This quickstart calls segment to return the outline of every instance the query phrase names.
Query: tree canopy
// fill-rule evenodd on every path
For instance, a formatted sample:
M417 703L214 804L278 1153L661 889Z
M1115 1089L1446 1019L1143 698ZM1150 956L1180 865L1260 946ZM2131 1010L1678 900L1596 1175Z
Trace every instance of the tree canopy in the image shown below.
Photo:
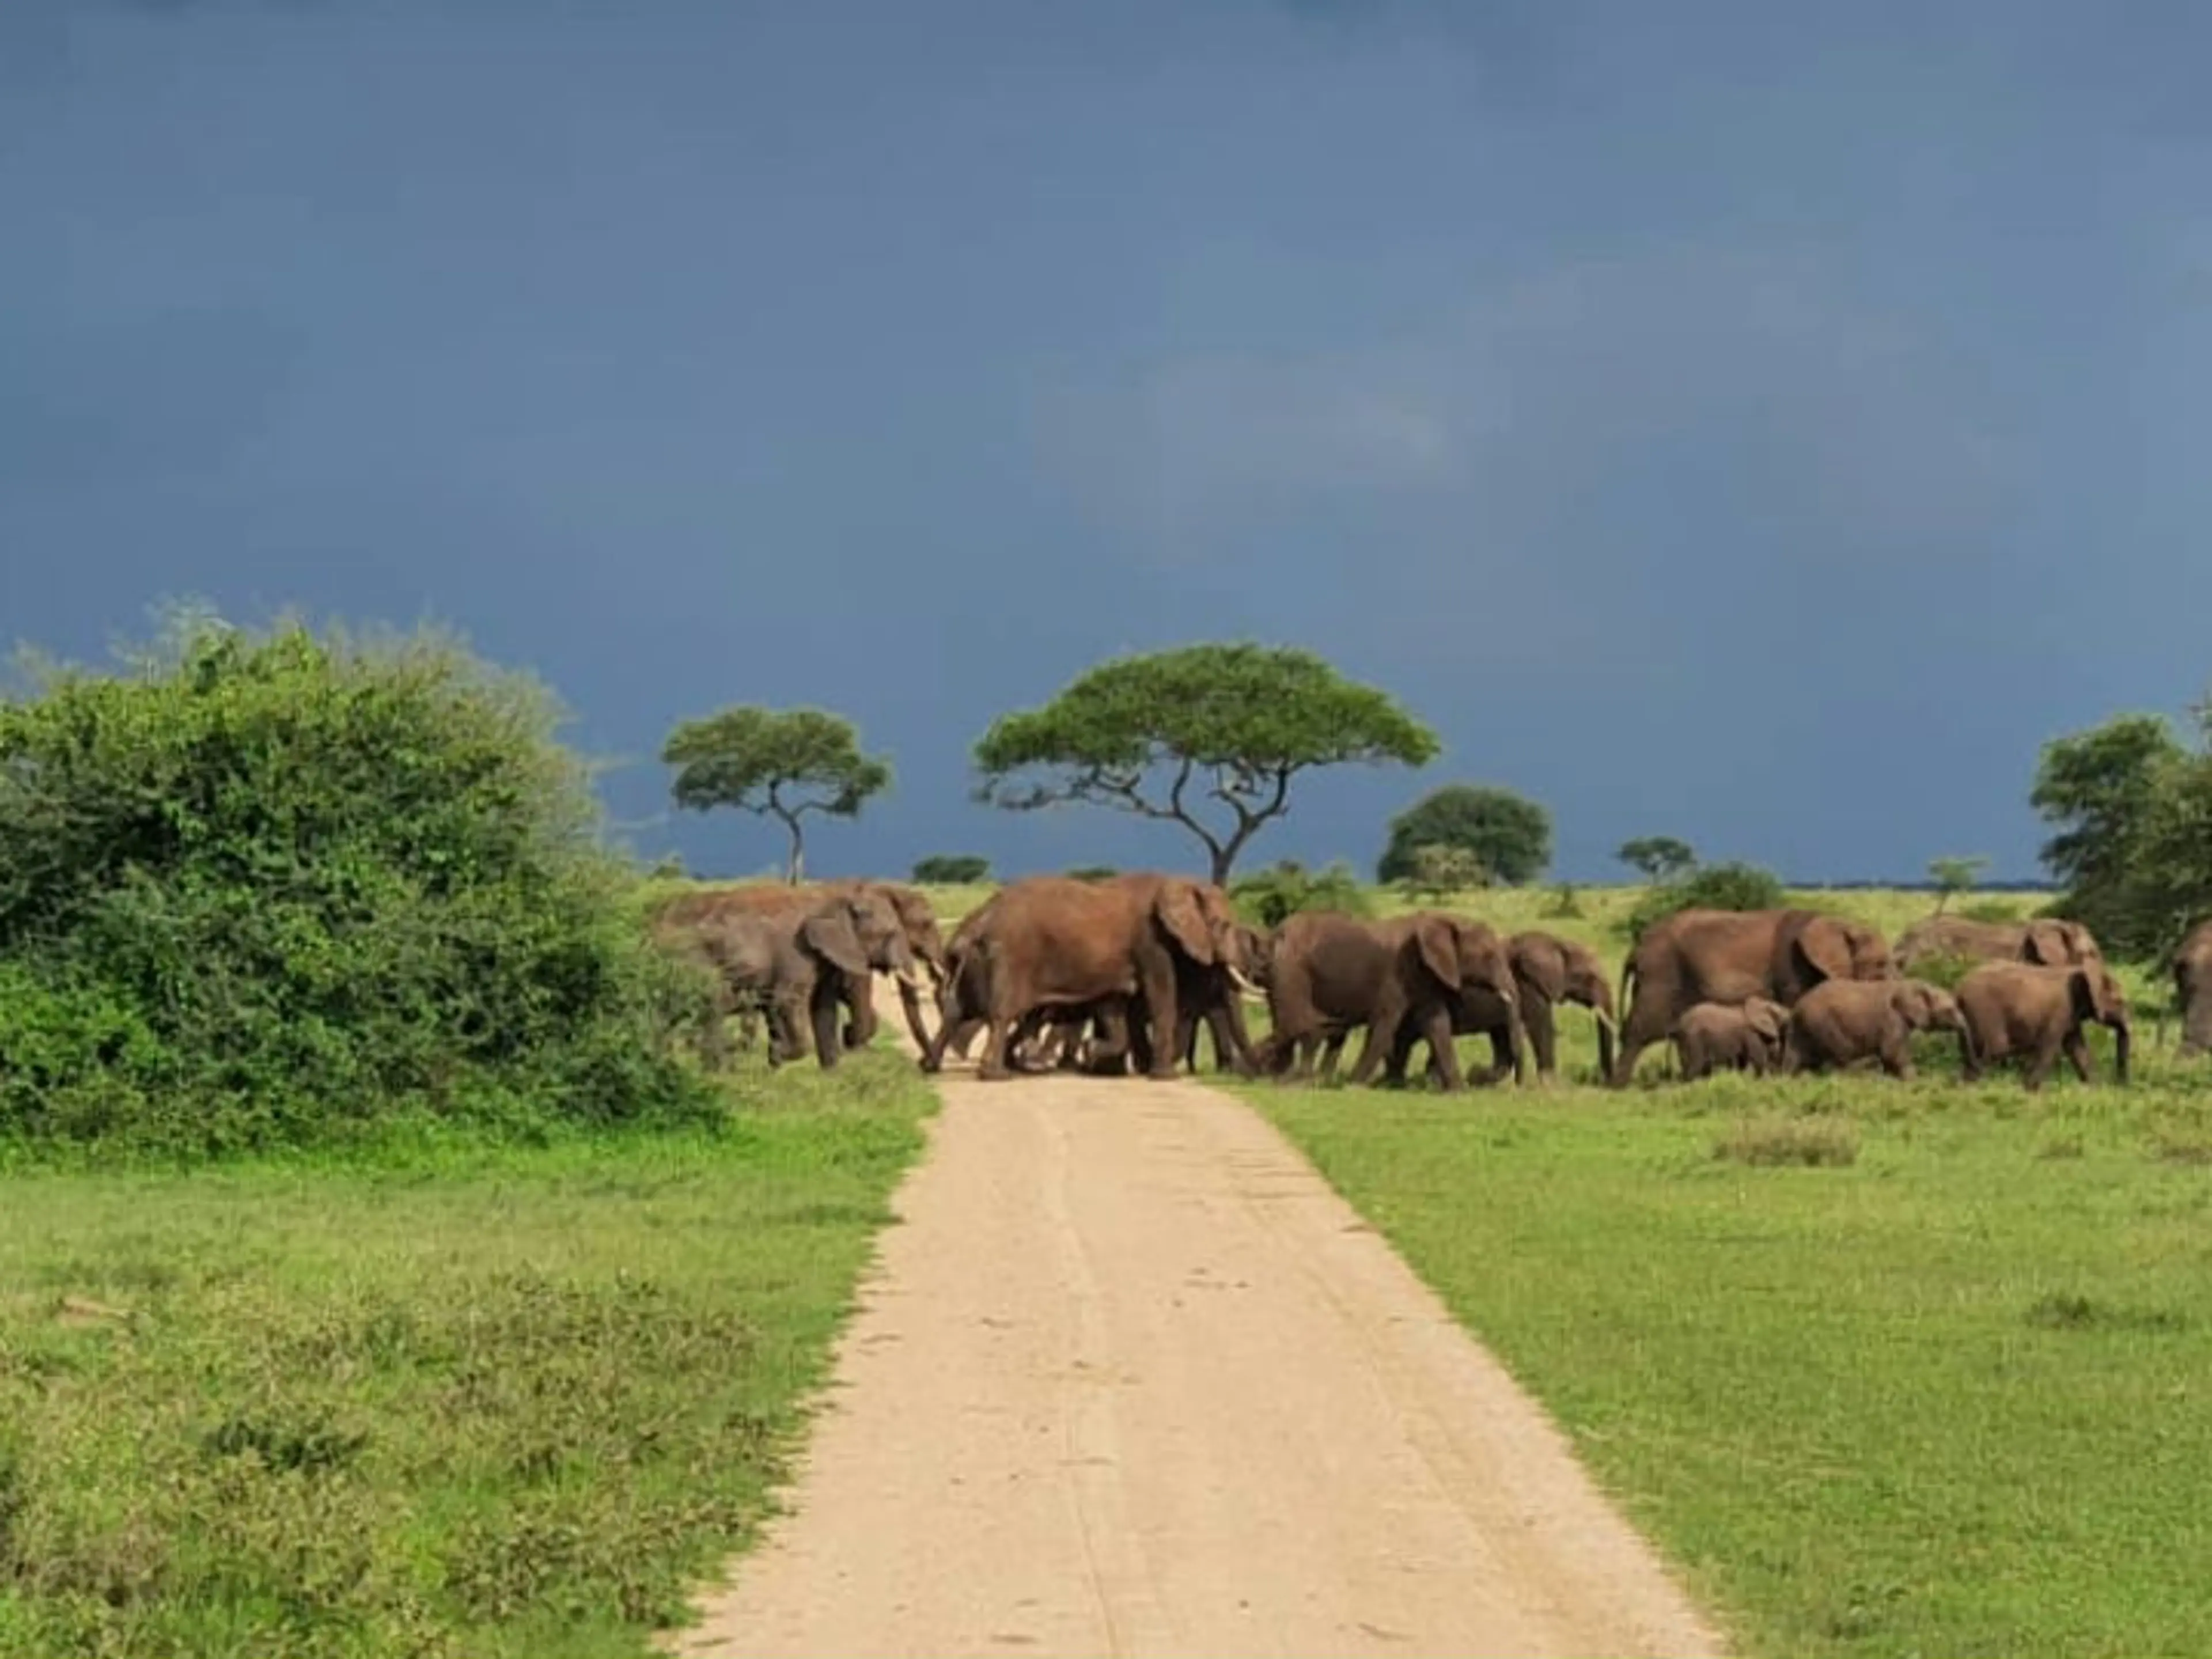
M729 806L781 821L790 839L786 879L797 884L804 876L803 815L811 812L854 817L868 799L889 787L892 774L886 760L862 754L854 724L833 714L810 708L781 711L749 704L678 725L663 745L661 761L677 769L671 792L678 807L699 811Z
M1317 654L1295 648L1217 642L1112 659L1086 672L1041 708L1010 714L996 720L974 747L980 800L1018 811L1077 801L1182 825L1207 848L1212 881L1226 885L1237 854L1266 823L1286 812L1291 779L1310 768L1352 763L1424 765L1439 751L1437 736L1381 690L1349 681Z
M1937 911L1940 915L1953 896L1970 890L1991 861L1988 855L1944 855L1931 860L1928 866L1929 876L1938 888Z
M2060 906L2090 927L2111 951L2125 957L2151 951L2176 924L2160 912L2162 905L2179 902L2191 860L2185 840L2175 841L2172 811L2186 804L2187 787L2167 799L2168 785L2179 781L2188 756L2166 719L2157 714L2127 714L2045 744L2029 800L2041 817L2058 830L2040 849L2041 861L2067 889ZM2161 847L2154 858L2146 860L2146 835L2161 824ZM2212 873L2212 849L2194 855ZM2147 882L2154 862L2163 867L2156 882Z
M1454 848L1473 854L1492 880L1515 886L1538 877L1550 862L1553 848L1553 823L1546 808L1506 788L1455 783L1433 790L1389 821L1388 843L1376 867L1379 881L1402 882L1415 874L1415 852L1425 845Z
M1690 870L1698 862L1695 852L1688 843L1674 836L1656 836L1634 838L1624 842L1616 852L1615 858L1655 882L1666 882Z

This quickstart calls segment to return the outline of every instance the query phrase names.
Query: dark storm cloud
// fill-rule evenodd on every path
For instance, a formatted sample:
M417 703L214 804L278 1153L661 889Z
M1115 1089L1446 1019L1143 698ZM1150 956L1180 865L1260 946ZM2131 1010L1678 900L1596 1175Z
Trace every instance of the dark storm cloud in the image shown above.
M1106 652L1238 633L1310 643L1404 695L1446 738L1433 779L1364 771L1316 781L1259 854L1370 858L1380 818L1423 783L1462 775L1519 784L1556 807L1565 871L1592 877L1625 836L1663 831L1807 874L1912 873L1936 851L1989 851L2021 873L2037 836L2021 798L2040 740L2116 707L2178 704L2205 678L2194 622L2212 594L2197 543L2212 495L2193 438L2212 411L2212 232L2185 72L2207 44L2193 12L1984 3L1903 9L1271 0L1044 15L1014 0L952 6L553 8L327 0L0 4L0 615L9 631L84 653L165 592L401 620L436 614L559 687L595 751L649 757L672 720L740 698L843 708L897 761L896 794L818 849L830 871L974 848L1013 865L1182 859L1164 832L1091 813L996 817L967 805L966 745L995 713L1041 699ZM610 777L617 815L716 868L753 868L775 854L746 822L666 821L663 780L642 762Z

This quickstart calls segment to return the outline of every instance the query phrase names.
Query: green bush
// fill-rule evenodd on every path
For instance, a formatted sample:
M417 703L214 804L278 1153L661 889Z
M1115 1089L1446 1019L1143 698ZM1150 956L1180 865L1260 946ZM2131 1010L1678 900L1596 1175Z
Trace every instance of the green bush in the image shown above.
M1109 879L1119 873L1115 867L1109 866L1085 866L1070 868L1066 873L1070 878L1094 882Z
M1616 927L1632 945L1649 927L1684 908L1702 908L1739 911L1779 908L1787 902L1783 884L1770 872L1741 862L1730 862L1699 868L1680 880L1652 886Z
M1339 860L1317 872L1308 871L1298 861L1285 860L1233 883L1230 890L1232 904L1249 923L1270 929L1293 914L1304 910L1323 910L1362 916L1371 913L1371 901L1349 866Z
M635 878L603 852L584 765L552 738L556 714L542 690L431 636L367 643L286 623L258 635L200 620L113 674L47 669L27 696L0 703L0 1138L108 1141L186 1156L328 1140L394 1114L428 1115L538 1131L556 1121L602 1123L704 1112L708 1095L658 1043L682 983L646 945L623 898Z
M957 855L940 854L929 856L918 860L912 866L912 879L918 884L934 885L964 885L978 884L988 879L990 860L980 855Z
M1960 906L1953 913L1963 920L1978 922L1999 924L2014 923L2022 920L2022 908L2018 903L1999 899L1985 899Z

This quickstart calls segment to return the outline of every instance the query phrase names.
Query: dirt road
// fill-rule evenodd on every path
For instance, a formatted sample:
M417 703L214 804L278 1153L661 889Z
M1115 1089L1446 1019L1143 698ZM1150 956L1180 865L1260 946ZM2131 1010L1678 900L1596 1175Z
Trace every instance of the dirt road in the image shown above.
M1574 1463L1559 1434L1383 1243L1259 1115L1200 1084L1058 1077L985 1085L949 1068L930 1152L901 1192L873 1280L842 1345L836 1379L787 1514L676 1644L684 1653L819 1659L976 1655L1712 1655L1722 1644Z

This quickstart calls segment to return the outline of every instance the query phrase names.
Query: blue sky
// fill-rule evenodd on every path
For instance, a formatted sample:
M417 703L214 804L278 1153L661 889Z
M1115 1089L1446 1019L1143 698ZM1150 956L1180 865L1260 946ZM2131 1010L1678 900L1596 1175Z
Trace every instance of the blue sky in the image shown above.
M289 605L354 619L437 617L551 682L571 706L635 844L733 872L777 857L773 824L671 816L655 750L672 721L734 701L817 703L849 714L897 768L896 793L813 836L818 870L900 869L926 852L985 851L1009 871L1095 861L1188 866L1194 842L1097 810L1012 817L969 804L966 748L997 712L1038 702L1101 655L1214 636L1311 645L1432 720L1447 751L1431 769L1316 776L1248 856L1373 860L1387 815L1433 782L1502 781L1553 808L1564 875L1606 878L1620 839L1663 832L1801 876L1917 875L1932 854L1981 851L2027 876L2039 832L2024 802L2039 744L2125 708L2179 708L2206 689L2212 507L2212 16L2185 4L2007 0L1826 6L1575 0L10 0L0 8L0 634L91 658L166 595L202 594L242 619Z

